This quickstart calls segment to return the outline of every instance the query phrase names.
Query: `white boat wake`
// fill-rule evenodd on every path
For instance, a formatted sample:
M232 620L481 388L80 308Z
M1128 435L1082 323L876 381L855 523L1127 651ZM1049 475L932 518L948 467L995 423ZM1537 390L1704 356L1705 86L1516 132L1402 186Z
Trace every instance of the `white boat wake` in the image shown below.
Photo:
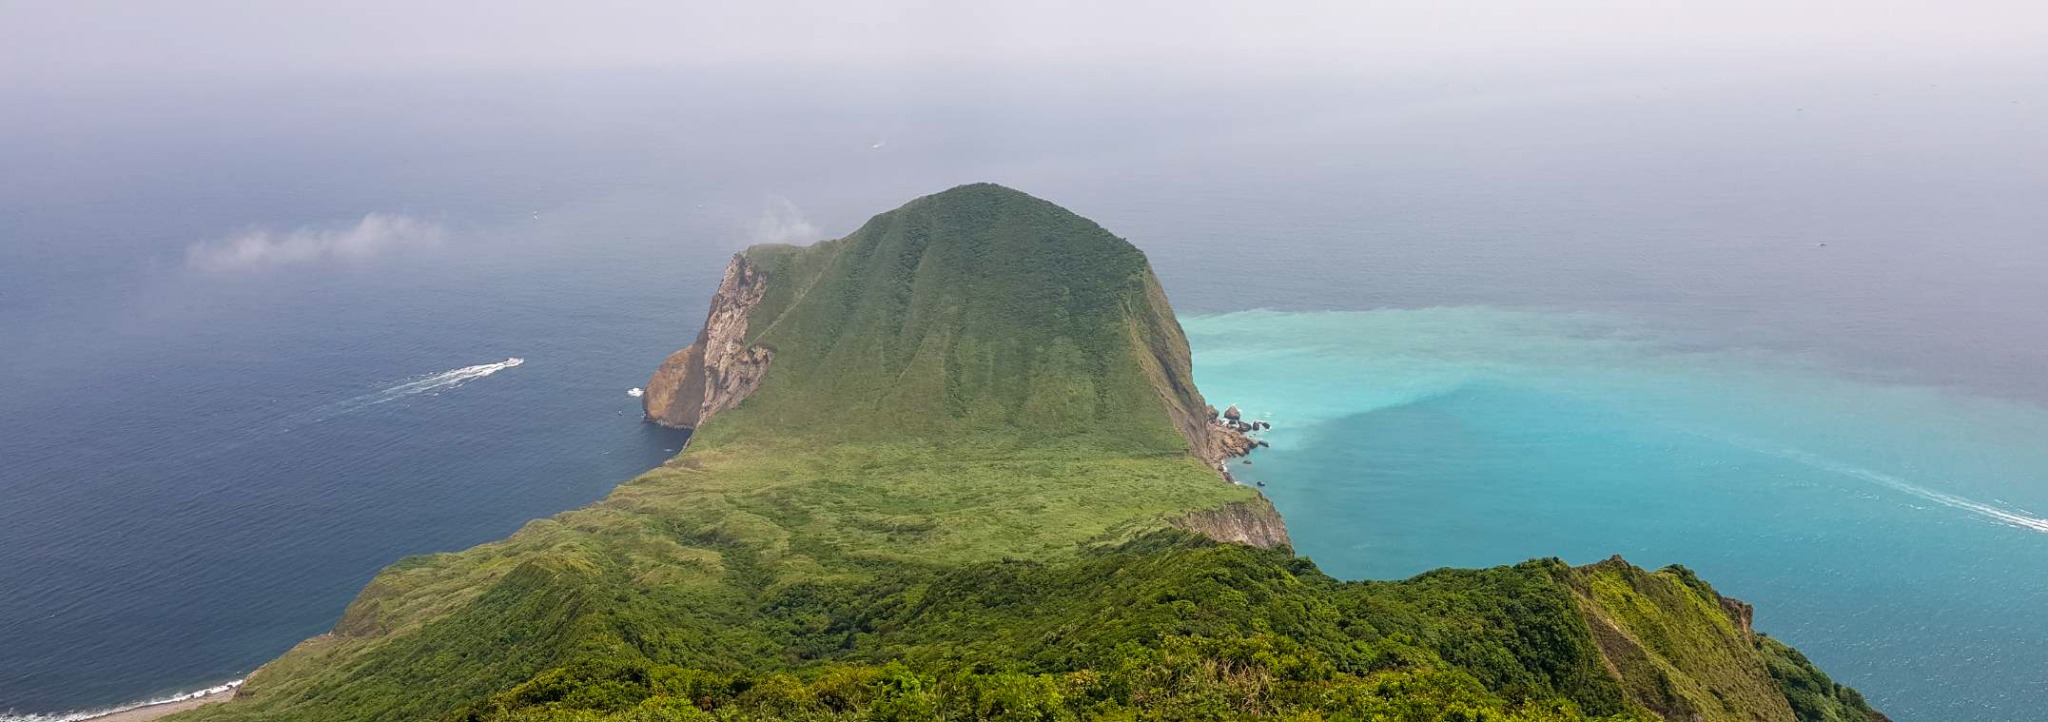
M1798 463L1819 470L1871 483L1949 508L1971 513L2002 525L2048 534L2048 518L2039 517L2023 509L1995 505L1919 485L1897 476L1853 465L1800 449L1765 444L1731 436L1686 430L1692 434L1749 450L1761 454Z
M323 421L345 414L418 395L452 389L473 381L525 363L525 358L513 357L499 362L468 366L415 378L381 390L318 407L290 417L276 430L280 432Z
M1875 483L1888 488L1948 507L1973 513L2005 525L2048 534L2048 519L2031 515L2022 510L2003 507L1924 487L1892 475L1839 462L1814 454L1794 449L1783 449L1776 452L1765 452L1778 457L1798 462L1814 468Z
M356 397L333 405L341 413L384 403L419 394L457 387L472 380L489 376L503 370L519 366L525 362L524 358L513 357L500 362L475 365L454 369L403 383L377 392Z

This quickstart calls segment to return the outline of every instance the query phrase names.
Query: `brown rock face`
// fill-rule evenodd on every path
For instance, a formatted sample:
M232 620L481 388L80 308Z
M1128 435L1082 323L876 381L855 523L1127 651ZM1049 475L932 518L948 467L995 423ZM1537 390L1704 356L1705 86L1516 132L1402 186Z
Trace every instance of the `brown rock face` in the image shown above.
M696 342L668 357L648 381L642 399L646 417L655 423L675 428L694 429L716 413L735 407L758 387L772 361L773 350L746 344L748 314L760 303L769 279L740 253L728 264Z
M1754 615L1754 607L1750 604L1735 598L1723 596L1719 600L1723 609L1736 624L1745 639L1754 639L1753 623Z
M1269 548L1291 544L1282 518L1267 499L1260 497L1252 501L1233 503L1214 509L1193 513L1172 522L1180 529L1226 543L1239 543L1261 548Z
M1230 459L1249 455L1258 443L1246 434L1222 422L1212 420L1192 431L1184 431L1189 439L1192 453L1220 473L1225 479L1234 481L1229 471L1228 463Z
M644 414L648 419L662 425L683 428L693 426L700 412L693 409L689 415L684 414L687 404L679 398L692 369L702 368L702 360L698 345L692 344L668 357L657 369L648 381L642 396Z

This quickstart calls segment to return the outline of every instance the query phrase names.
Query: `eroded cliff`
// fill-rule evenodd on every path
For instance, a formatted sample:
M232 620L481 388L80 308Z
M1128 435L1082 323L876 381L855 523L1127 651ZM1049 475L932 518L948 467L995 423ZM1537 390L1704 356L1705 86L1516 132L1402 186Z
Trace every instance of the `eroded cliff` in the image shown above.
M772 349L748 344L749 316L767 291L768 278L743 253L733 256L713 297L702 328L695 342L668 357L648 380L642 399L644 412L650 421L674 428L693 429L717 413L735 407L759 387L775 354Z
M1260 548L1292 546L1283 519L1267 498L1261 497L1192 513L1173 520L1175 527L1222 542L1244 544Z

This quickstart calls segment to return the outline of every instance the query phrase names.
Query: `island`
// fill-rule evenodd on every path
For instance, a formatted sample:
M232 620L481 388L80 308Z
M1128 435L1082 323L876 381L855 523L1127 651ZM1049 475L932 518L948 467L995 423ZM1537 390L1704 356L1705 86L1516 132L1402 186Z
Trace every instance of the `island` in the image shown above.
M1145 256L1127 241L1054 204L1002 186L975 183L921 198L875 217L849 236L808 246L753 246L731 260L695 339L658 366L640 397L651 422L692 430L684 450L591 506L529 523L509 538L462 551L399 560L367 584L334 627L251 674L231 701L178 714L178 720L434 720L488 722L647 722L671 720L1192 720L1235 719L1556 722L1575 720L1866 722L1885 718L1793 649L1753 629L1753 610L1679 566L1647 571L1617 557L1582 567L1549 558L1489 569L1443 569L1400 581L1339 581L1292 551L1283 520L1258 490L1230 480L1228 462L1256 448L1237 413L1221 418L1194 384L1188 343Z

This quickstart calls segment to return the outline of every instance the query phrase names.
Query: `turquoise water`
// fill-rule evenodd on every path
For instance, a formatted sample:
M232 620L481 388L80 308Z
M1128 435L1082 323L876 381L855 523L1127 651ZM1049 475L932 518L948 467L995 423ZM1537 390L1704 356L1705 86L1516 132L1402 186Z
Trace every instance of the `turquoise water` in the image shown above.
M1331 573L1348 578L1400 578L1440 566L1491 566L1545 555L1585 564L1616 553L1647 567L1681 562L1701 572L1725 594L1757 603L1759 628L1794 643L1900 719L2007 720L2036 719L2040 675L2014 672L2048 668L2048 518L2048 409L1887 382L1812 358L1712 348L1617 317L1462 307L1362 312L1244 312L1187 318L1199 382L1213 403L1236 403L1274 424L1270 448L1241 469L1240 479L1259 480L1287 518L1298 548Z

